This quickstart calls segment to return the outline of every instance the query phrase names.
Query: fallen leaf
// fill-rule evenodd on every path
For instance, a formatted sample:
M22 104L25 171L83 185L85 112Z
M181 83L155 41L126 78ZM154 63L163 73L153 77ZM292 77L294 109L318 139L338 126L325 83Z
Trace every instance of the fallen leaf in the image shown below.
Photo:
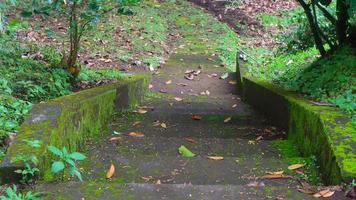
M286 176L282 174L268 174L263 176L260 178L265 179L276 179L289 178L293 178L290 176Z
M167 125L165 123L161 123L160 126L163 128L167 128Z
M237 106L237 104L235 104L231 107L234 108L238 107Z
M186 86L188 85L183 83L178 83L177 85L185 87Z
M183 99L178 97L174 97L175 100L179 102L183 100Z
M148 182L154 178L151 176L147 176L149 177L141 177L141 179L142 179L146 182Z
M173 106L173 103L169 103L170 106Z
M132 126L136 126L140 124L142 122L140 121L136 121L134 122L133 122Z
M164 83L167 84L167 85L172 83L172 80L169 80Z
M322 197L327 198L332 196L333 194L334 196L335 191L331 191L330 189L327 189L320 191L314 194L313 197L320 198L318 197Z
M208 90L205 91L206 95L210 96L208 95L210 95L210 91Z
M137 110L138 113L143 114L147 113L148 111L144 109L140 108Z
M161 184L161 180L157 180L156 184L160 185Z
M112 163L108 171L107 172L106 177L107 179L111 179L113 176L115 172L115 167Z
M289 166L288 167L289 170L294 170L304 167L304 164L294 164Z
M225 158L221 156L207 156L208 159L213 160L222 160Z
M130 132L128 135L132 137L144 137L145 136L144 133L140 132Z
M153 85L151 84L149 84L149 89L152 89L153 87Z
M229 117L225 119L224 122L225 123L226 123L230 122L232 118L230 117Z
M183 139L190 143L195 144L199 143L198 142L194 140L195 139L188 137L186 137Z
M284 173L284 171L277 171L275 172L267 172L267 174L274 175L280 175Z
M197 115L192 115L192 119L197 120L201 120L203 118L201 116Z
M236 83L238 82L234 80L230 80L229 83L229 84L234 85L238 84Z
M113 137L108 140L110 141L117 141L123 139L120 137Z
M158 91L161 93L167 93L167 91L162 89Z
M178 150L178 151L182 156L187 157L193 157L197 155L193 153L187 148L183 145L181 145Z

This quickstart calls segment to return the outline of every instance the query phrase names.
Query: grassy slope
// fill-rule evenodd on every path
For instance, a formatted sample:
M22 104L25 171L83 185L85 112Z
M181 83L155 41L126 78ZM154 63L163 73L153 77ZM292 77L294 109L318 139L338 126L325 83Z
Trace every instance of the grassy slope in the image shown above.
M346 47L339 50L335 55L325 59L319 59L318 51L314 48L292 52L278 51L278 48L283 48L283 42L288 41L288 36L280 36L274 35L275 39L282 41L282 44L272 49L264 48L247 48L247 52L253 57L255 61L250 62L250 73L259 78L277 83L286 88L299 92L319 101L335 104L352 117L355 124L356 122L356 100L355 87L356 83L355 72L356 55L355 51ZM278 16L266 13L261 13L258 16L265 26L276 26L283 31L287 31L284 27L288 25L292 25L297 22L298 13L304 14L298 9L286 11L281 11ZM248 40L251 38L244 38L243 40ZM294 45L298 45L297 41Z

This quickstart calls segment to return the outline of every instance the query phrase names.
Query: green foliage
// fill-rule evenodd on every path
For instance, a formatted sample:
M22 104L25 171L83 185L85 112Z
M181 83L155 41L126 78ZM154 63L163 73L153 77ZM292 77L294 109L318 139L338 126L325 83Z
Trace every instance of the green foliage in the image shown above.
M5 193L1 196L0 195L0 200L39 200L40 198L38 193L34 193L30 191L29 191L24 194L20 193L17 191L17 187L14 185L11 187L9 187L5 189Z
M75 176L81 181L82 181L82 177L80 172L78 168L76 166L75 161L81 161L87 158L82 154L77 152L69 153L65 147L62 148L62 150L54 146L48 146L48 150L59 159L52 162L51 172L55 174L62 172L62 181L66 172L67 173L71 176Z
M14 159L13 157L12 162L20 162L24 164L24 168L15 170L15 173L21 174L22 176L22 180L20 181L24 184L27 184L33 182L33 179L39 171L40 170L36 167L38 164L38 159L35 155L31 154L32 155L28 155L18 154ZM36 140L23 140L26 144L27 145L33 148L40 148L42 144L42 141Z
M318 55L318 51L314 48L296 53L292 54L283 54L271 59L264 68L258 68L256 73L258 77L268 80L271 80L285 87L310 96L320 101L332 103L336 105L348 113L355 119L356 103L356 95L352 92L356 89L355 66L356 60L355 51L347 46L338 51L332 57L326 58L316 59L316 55Z
M302 9L294 9L285 20L285 24L294 27L283 34L278 36L278 40L281 42L281 46L279 46L279 52L281 53L285 52L286 53L295 53L301 50L306 50L314 46L315 43L311 29L306 16ZM327 38L332 41L336 39L335 28L326 18L320 11L317 12L317 15L320 29L323 31Z
M78 81L93 81L98 80L103 78L120 79L124 78L126 75L123 73L115 69L103 69L99 70L87 68L83 68L80 72L77 78Z

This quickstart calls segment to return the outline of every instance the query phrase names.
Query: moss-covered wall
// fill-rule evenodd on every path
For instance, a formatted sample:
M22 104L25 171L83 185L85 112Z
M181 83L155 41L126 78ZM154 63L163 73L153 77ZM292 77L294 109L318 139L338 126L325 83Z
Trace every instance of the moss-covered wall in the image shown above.
M49 172L51 159L46 152L47 145L53 145L59 147L65 147L71 151L81 151L84 147L84 143L86 139L100 136L115 111L119 109L131 108L141 102L148 88L149 76L145 75L135 75L126 78L118 83L102 86L86 90L66 96L58 98L48 102L35 105L26 119L20 128L19 133L15 141L9 148L5 158L1 164L0 169L0 175L3 182L10 182L19 177L12 172L21 166L21 164L11 162L16 155L35 155L40 159L39 168L44 179L49 180L53 178ZM37 140L41 140L44 144L40 149L32 148L27 145L23 142L24 139Z
M349 118L335 107L315 105L306 99L292 92L284 90L275 85L251 78L244 77L242 82L243 92L243 99L263 113L277 126L284 127L288 130L288 137L295 142L302 153L307 156L312 155L316 155L325 182L331 184L337 184L341 182L349 182L356 177L356 130Z

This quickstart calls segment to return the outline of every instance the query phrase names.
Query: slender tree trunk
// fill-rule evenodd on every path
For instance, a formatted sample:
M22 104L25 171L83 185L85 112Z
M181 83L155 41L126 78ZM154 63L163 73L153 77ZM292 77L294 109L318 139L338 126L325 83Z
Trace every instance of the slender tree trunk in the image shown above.
M312 13L311 9L308 4L303 1L305 0L296 0L300 3L304 10L306 14L308 21L310 25L311 30L313 34L316 46L316 47L319 51L321 55L321 56L325 57L327 54L327 53L323 45L323 42L318 30L318 25L317 25Z
M336 10L337 18L337 23L336 27L337 37L339 44L339 45L343 45L347 42L348 20L349 22L348 7L346 1L347 0L337 0L337 4L336 6L337 12Z

